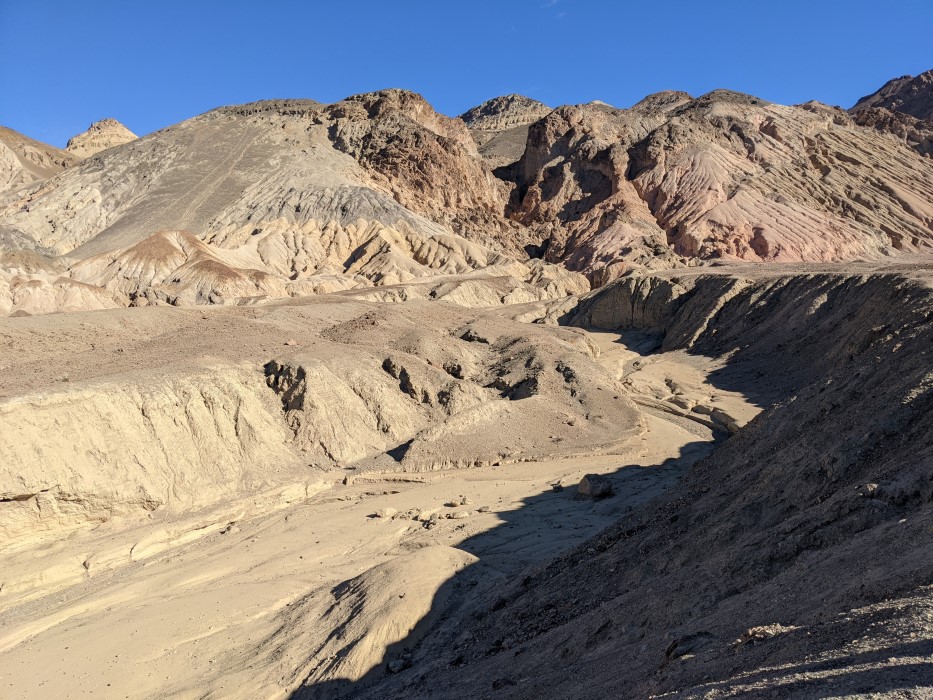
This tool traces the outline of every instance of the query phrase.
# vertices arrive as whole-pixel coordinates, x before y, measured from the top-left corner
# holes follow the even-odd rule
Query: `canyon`
[[[54,696],[268,698],[926,697],[933,689],[933,173],[928,74],[894,80],[849,110],[813,102],[788,107],[732,91],[657,93],[624,110],[597,101],[553,108],[517,94],[495,98],[454,118],[438,113],[420,95],[395,89],[353,96],[332,104],[290,98],[223,107],[141,137],[107,118],[59,149],[4,128],[0,138],[0,695],[22,698]]]

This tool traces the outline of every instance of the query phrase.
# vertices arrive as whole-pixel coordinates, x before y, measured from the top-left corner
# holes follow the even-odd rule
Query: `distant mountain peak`
[[[71,138],[68,142],[65,150],[80,158],[86,158],[101,151],[135,140],[137,136],[121,123],[115,119],[108,117],[92,123],[87,130]]]
[[[526,126],[545,116],[552,111],[547,105],[522,95],[516,94],[510,94],[493,98],[461,114],[459,118],[471,129],[479,130],[498,131],[520,126]]]

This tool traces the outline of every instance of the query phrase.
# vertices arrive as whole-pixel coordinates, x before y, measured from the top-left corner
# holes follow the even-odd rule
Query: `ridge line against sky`
[[[768,7],[731,0],[703,3],[680,0],[645,2],[598,0],[478,0],[455,2],[348,0],[341,4],[317,1],[271,0],[261,6],[244,0],[186,0],[136,1],[0,0],[0,124],[60,147],[95,120],[110,116],[141,136],[223,105],[287,96],[331,102],[358,93],[398,86],[422,94],[440,112],[453,116],[499,94],[520,93],[553,106],[598,100],[626,108],[651,93],[679,89],[696,96],[718,88],[750,93],[775,103],[793,104],[813,99],[846,108],[890,79],[933,69],[929,32],[933,24],[933,2],[912,0],[878,3],[788,0]]]

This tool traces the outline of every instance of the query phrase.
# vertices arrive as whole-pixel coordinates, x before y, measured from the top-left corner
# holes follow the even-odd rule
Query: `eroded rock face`
[[[688,259],[737,259],[755,261],[824,261],[885,256],[901,251],[929,250],[933,240],[931,199],[933,175],[927,162],[897,140],[858,125],[844,111],[816,103],[787,108],[737,93],[717,91],[696,99],[669,93],[647,99],[629,111],[590,105],[559,108],[530,128],[526,152],[511,174],[515,185],[509,211],[512,217],[540,233],[547,242],[547,259],[584,271],[599,282],[616,275],[635,262],[647,267],[684,265]]]
[[[59,179],[23,190],[0,201],[0,231],[11,240],[11,247],[68,256],[67,275],[85,285],[101,287],[134,303],[239,303],[354,288],[409,283],[436,276],[481,274],[511,279],[521,301],[586,290],[585,278],[538,263],[526,264],[521,227],[502,215],[508,189],[484,164],[464,123],[436,113],[419,95],[391,89],[327,105],[305,100],[277,100],[219,109],[157,133],[96,154]],[[6,309],[38,310],[27,297],[20,305],[11,290]]]
[[[861,109],[854,113],[853,118],[857,124],[874,128],[904,141],[906,145],[923,155],[928,156],[933,155],[933,121],[929,120],[918,119],[902,112],[891,112],[885,108],[872,108]]]
[[[516,94],[512,94],[494,98],[468,110],[459,117],[471,130],[483,132],[499,132],[519,126],[527,126],[548,114],[552,109],[538,101]]]
[[[854,113],[869,108],[883,108],[893,112],[901,112],[920,119],[933,120],[933,70],[929,70],[916,76],[906,75],[890,80],[876,92],[862,98],[849,111]]]
[[[134,140],[138,137],[121,123],[112,118],[106,118],[91,124],[87,130],[71,138],[66,147],[66,151],[81,159],[86,158],[99,152]]]

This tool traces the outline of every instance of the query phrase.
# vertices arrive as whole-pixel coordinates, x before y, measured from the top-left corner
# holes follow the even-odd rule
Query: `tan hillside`
[[[49,178],[78,161],[76,157],[55,147],[39,142],[11,129],[0,126],[0,197],[5,189],[13,189],[37,181]]]

